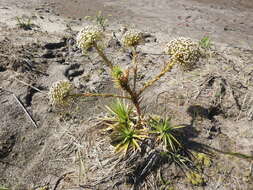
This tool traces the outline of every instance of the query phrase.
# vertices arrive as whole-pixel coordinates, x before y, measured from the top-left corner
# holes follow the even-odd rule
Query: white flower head
[[[170,55],[172,60],[174,61],[185,69],[187,70],[192,68],[196,63],[199,59],[201,55],[199,44],[195,42],[192,39],[188,38],[180,37],[178,38],[173,40],[169,42],[166,46],[165,50],[164,50],[166,54]]]
[[[77,43],[77,46],[84,51],[87,51],[89,48],[93,47],[94,43],[97,42],[101,41],[103,38],[103,32],[101,28],[97,26],[93,25],[88,25],[79,32],[76,39]]]
[[[54,83],[50,89],[49,94],[50,103],[55,106],[60,105],[64,106],[65,105],[69,105],[72,99],[70,95],[71,95],[74,89],[74,87],[69,81],[65,80],[61,80]]]
[[[126,31],[122,38],[122,42],[124,46],[129,47],[135,47],[140,44],[143,40],[143,34],[140,32],[136,30],[128,30],[130,31]]]

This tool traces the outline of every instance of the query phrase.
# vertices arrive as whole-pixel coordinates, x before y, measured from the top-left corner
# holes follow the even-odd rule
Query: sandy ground
[[[251,42],[253,37],[253,3],[249,0],[238,0],[234,1],[220,0],[215,1],[201,0],[166,0],[162,1],[156,0],[135,0],[113,1],[103,0],[105,1],[69,0],[55,0],[55,8],[56,12],[63,16],[78,18],[82,18],[88,15],[94,15],[94,13],[100,10],[104,11],[106,15],[112,15],[112,19],[122,22],[129,25],[134,25],[138,28],[146,29],[150,31],[161,32],[161,31],[169,36],[188,36],[199,39],[204,35],[212,37],[215,41],[235,46],[241,46],[249,48],[253,46]]]
[[[166,57],[157,57],[167,41],[175,37],[184,36],[198,40],[205,36],[210,36],[220,54],[209,60],[201,70],[183,75],[174,71],[158,84],[159,88],[152,89],[145,94],[144,102],[148,105],[145,109],[157,112],[165,112],[175,116],[175,122],[190,125],[192,118],[186,112],[195,105],[200,105],[211,113],[202,120],[191,125],[197,132],[189,131],[193,138],[210,146],[226,151],[234,151],[251,155],[253,148],[253,85],[253,1],[249,0],[126,0],[119,1],[104,0],[0,0],[0,174],[0,184],[17,190],[38,189],[45,187],[52,189],[82,189],[78,185],[87,182],[80,178],[80,151],[93,170],[90,177],[100,177],[101,173],[93,164],[94,159],[102,159],[102,155],[94,155],[94,151],[86,149],[85,137],[88,127],[94,125],[94,113],[98,114],[106,101],[94,99],[89,102],[80,102],[79,112],[72,113],[55,111],[48,103],[47,93],[52,83],[62,79],[72,81],[80,91],[87,90],[97,92],[111,89],[107,75],[100,71],[100,61],[94,59],[92,63],[84,57],[74,44],[75,35],[80,28],[87,23],[84,19],[85,16],[95,16],[97,11],[102,11],[109,19],[110,29],[118,31],[122,26],[135,27],[152,35],[147,44],[141,47],[142,51],[155,54],[141,57],[145,61],[144,80],[150,79],[153,75],[159,71],[159,64],[165,63]],[[233,189],[244,190],[253,190],[252,178],[245,178],[251,162],[229,157],[219,157],[215,163],[219,166],[217,175],[210,175],[205,189],[229,190]],[[30,17],[34,25],[32,30],[25,31],[17,27],[17,16],[26,19]],[[128,56],[118,53],[112,58],[126,66],[130,60]],[[36,127],[19,104],[17,97],[36,122]],[[180,181],[178,189],[202,189],[202,187],[185,186]],[[166,91],[158,102],[161,107],[157,108],[156,95]],[[110,189],[111,186],[102,186],[94,189]],[[220,99],[215,98],[216,93],[223,95]],[[111,48],[108,53],[116,52]],[[87,152],[93,154],[87,157]],[[106,167],[103,175],[106,175]]]
[[[101,1],[97,0],[92,1],[86,0],[55,0],[49,1],[45,0],[25,1],[7,1],[3,0],[1,3],[2,9],[1,14],[7,13],[6,9],[10,8],[12,17],[19,13],[19,8],[24,9],[30,9],[30,13],[46,12],[50,15],[51,13],[67,18],[82,19],[86,16],[94,16],[98,11],[102,11],[106,15],[110,15],[110,19],[115,22],[118,22],[153,32],[166,34],[170,37],[181,36],[187,36],[198,39],[206,35],[210,36],[214,40],[219,43],[224,43],[238,47],[252,48],[253,30],[253,3],[249,0],[224,0],[220,1],[196,0],[167,0],[163,1],[155,0],[139,0],[115,1],[105,0]],[[1,18],[4,22],[6,15]],[[13,13],[12,9],[16,9],[15,13]]]

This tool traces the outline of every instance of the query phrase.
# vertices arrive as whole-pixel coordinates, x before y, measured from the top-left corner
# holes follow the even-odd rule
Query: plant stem
[[[74,94],[69,96],[78,97],[83,97],[81,96],[88,97],[102,97],[107,98],[111,97],[118,98],[127,99],[131,100],[131,97],[126,96],[122,96],[115,94],[106,94],[90,93],[82,93],[78,94]]]
[[[138,94],[131,89],[128,83],[126,84],[121,84],[121,88],[125,91],[130,95],[130,99],[134,105],[136,109],[138,116],[141,117],[141,110],[140,105],[139,98]]]
[[[99,55],[104,61],[108,67],[112,70],[113,68],[113,64],[112,63],[107,57],[102,50],[98,47],[96,42],[94,42],[94,47],[98,53]]]
[[[137,56],[136,47],[134,47],[132,52],[133,54],[133,58],[132,62],[134,66],[134,82],[133,89],[134,93],[136,89],[136,84],[137,72],[137,68],[138,70],[137,65],[137,60],[136,62]]]
[[[117,96],[119,95],[109,94],[94,94],[90,93],[82,94],[84,96],[94,96],[111,97],[116,97],[121,98],[130,99],[136,108],[137,113],[140,119],[141,117],[141,112],[139,100],[139,96],[140,95],[136,94],[135,90],[132,90],[129,85],[127,80],[126,84],[124,81],[121,85],[120,85],[123,90],[127,92],[130,96],[131,97]],[[100,49],[99,48],[96,43],[94,43],[94,47],[97,51],[100,57],[103,59],[107,66],[109,66],[111,70],[113,70],[113,66],[112,62],[108,59],[102,50]],[[135,80],[134,78],[135,82],[133,83],[136,83],[136,77],[137,71],[136,69]],[[135,58],[134,58],[132,59],[137,59]],[[135,54],[134,56],[136,56]]]
[[[143,87],[138,93],[138,96],[140,96],[147,88],[151,86],[163,76],[168,72],[170,72],[172,69],[175,63],[171,62],[173,63],[168,63],[166,67],[153,79],[147,82],[146,83]]]

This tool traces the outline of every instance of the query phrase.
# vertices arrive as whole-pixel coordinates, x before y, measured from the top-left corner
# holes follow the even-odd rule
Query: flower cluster
[[[103,32],[102,29],[97,26],[89,25],[84,28],[78,33],[76,41],[77,41],[77,46],[84,51],[86,51],[90,48],[93,47],[94,43],[99,41],[102,40],[103,36]]]
[[[143,40],[143,37],[142,33],[135,30],[130,30],[128,31],[123,35],[122,40],[123,45],[127,47],[135,47],[140,44]]]
[[[198,43],[194,42],[192,39],[188,38],[180,37],[169,42],[166,47],[165,49],[165,53],[171,56],[173,62],[174,61],[181,66],[184,70],[188,70],[192,68],[196,63],[199,59],[201,55],[200,49]]]
[[[49,94],[49,98],[52,105],[68,105],[70,102],[71,98],[70,96],[74,89],[73,85],[68,81],[66,80],[60,80],[62,81],[55,82],[50,89]]]

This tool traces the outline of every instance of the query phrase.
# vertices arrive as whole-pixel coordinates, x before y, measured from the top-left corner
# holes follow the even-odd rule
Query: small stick
[[[16,78],[13,78],[19,82],[32,88],[35,90],[44,94],[48,94],[46,93],[31,85],[27,83]]]
[[[152,53],[146,52],[142,52],[142,54],[147,55],[157,55],[159,56],[164,55],[168,55],[164,53]]]
[[[12,94],[15,99],[19,104],[22,108],[25,113],[26,113],[28,117],[31,121],[34,126],[34,127],[38,128],[38,127],[34,120],[31,116],[29,112],[27,110],[22,103],[14,93],[12,93]]]
[[[251,162],[250,169],[250,175],[253,176],[253,162]]]
[[[68,175],[74,173],[73,171],[65,173],[61,176],[60,176],[56,182],[54,187],[53,190],[56,190],[61,181],[62,180]]]

